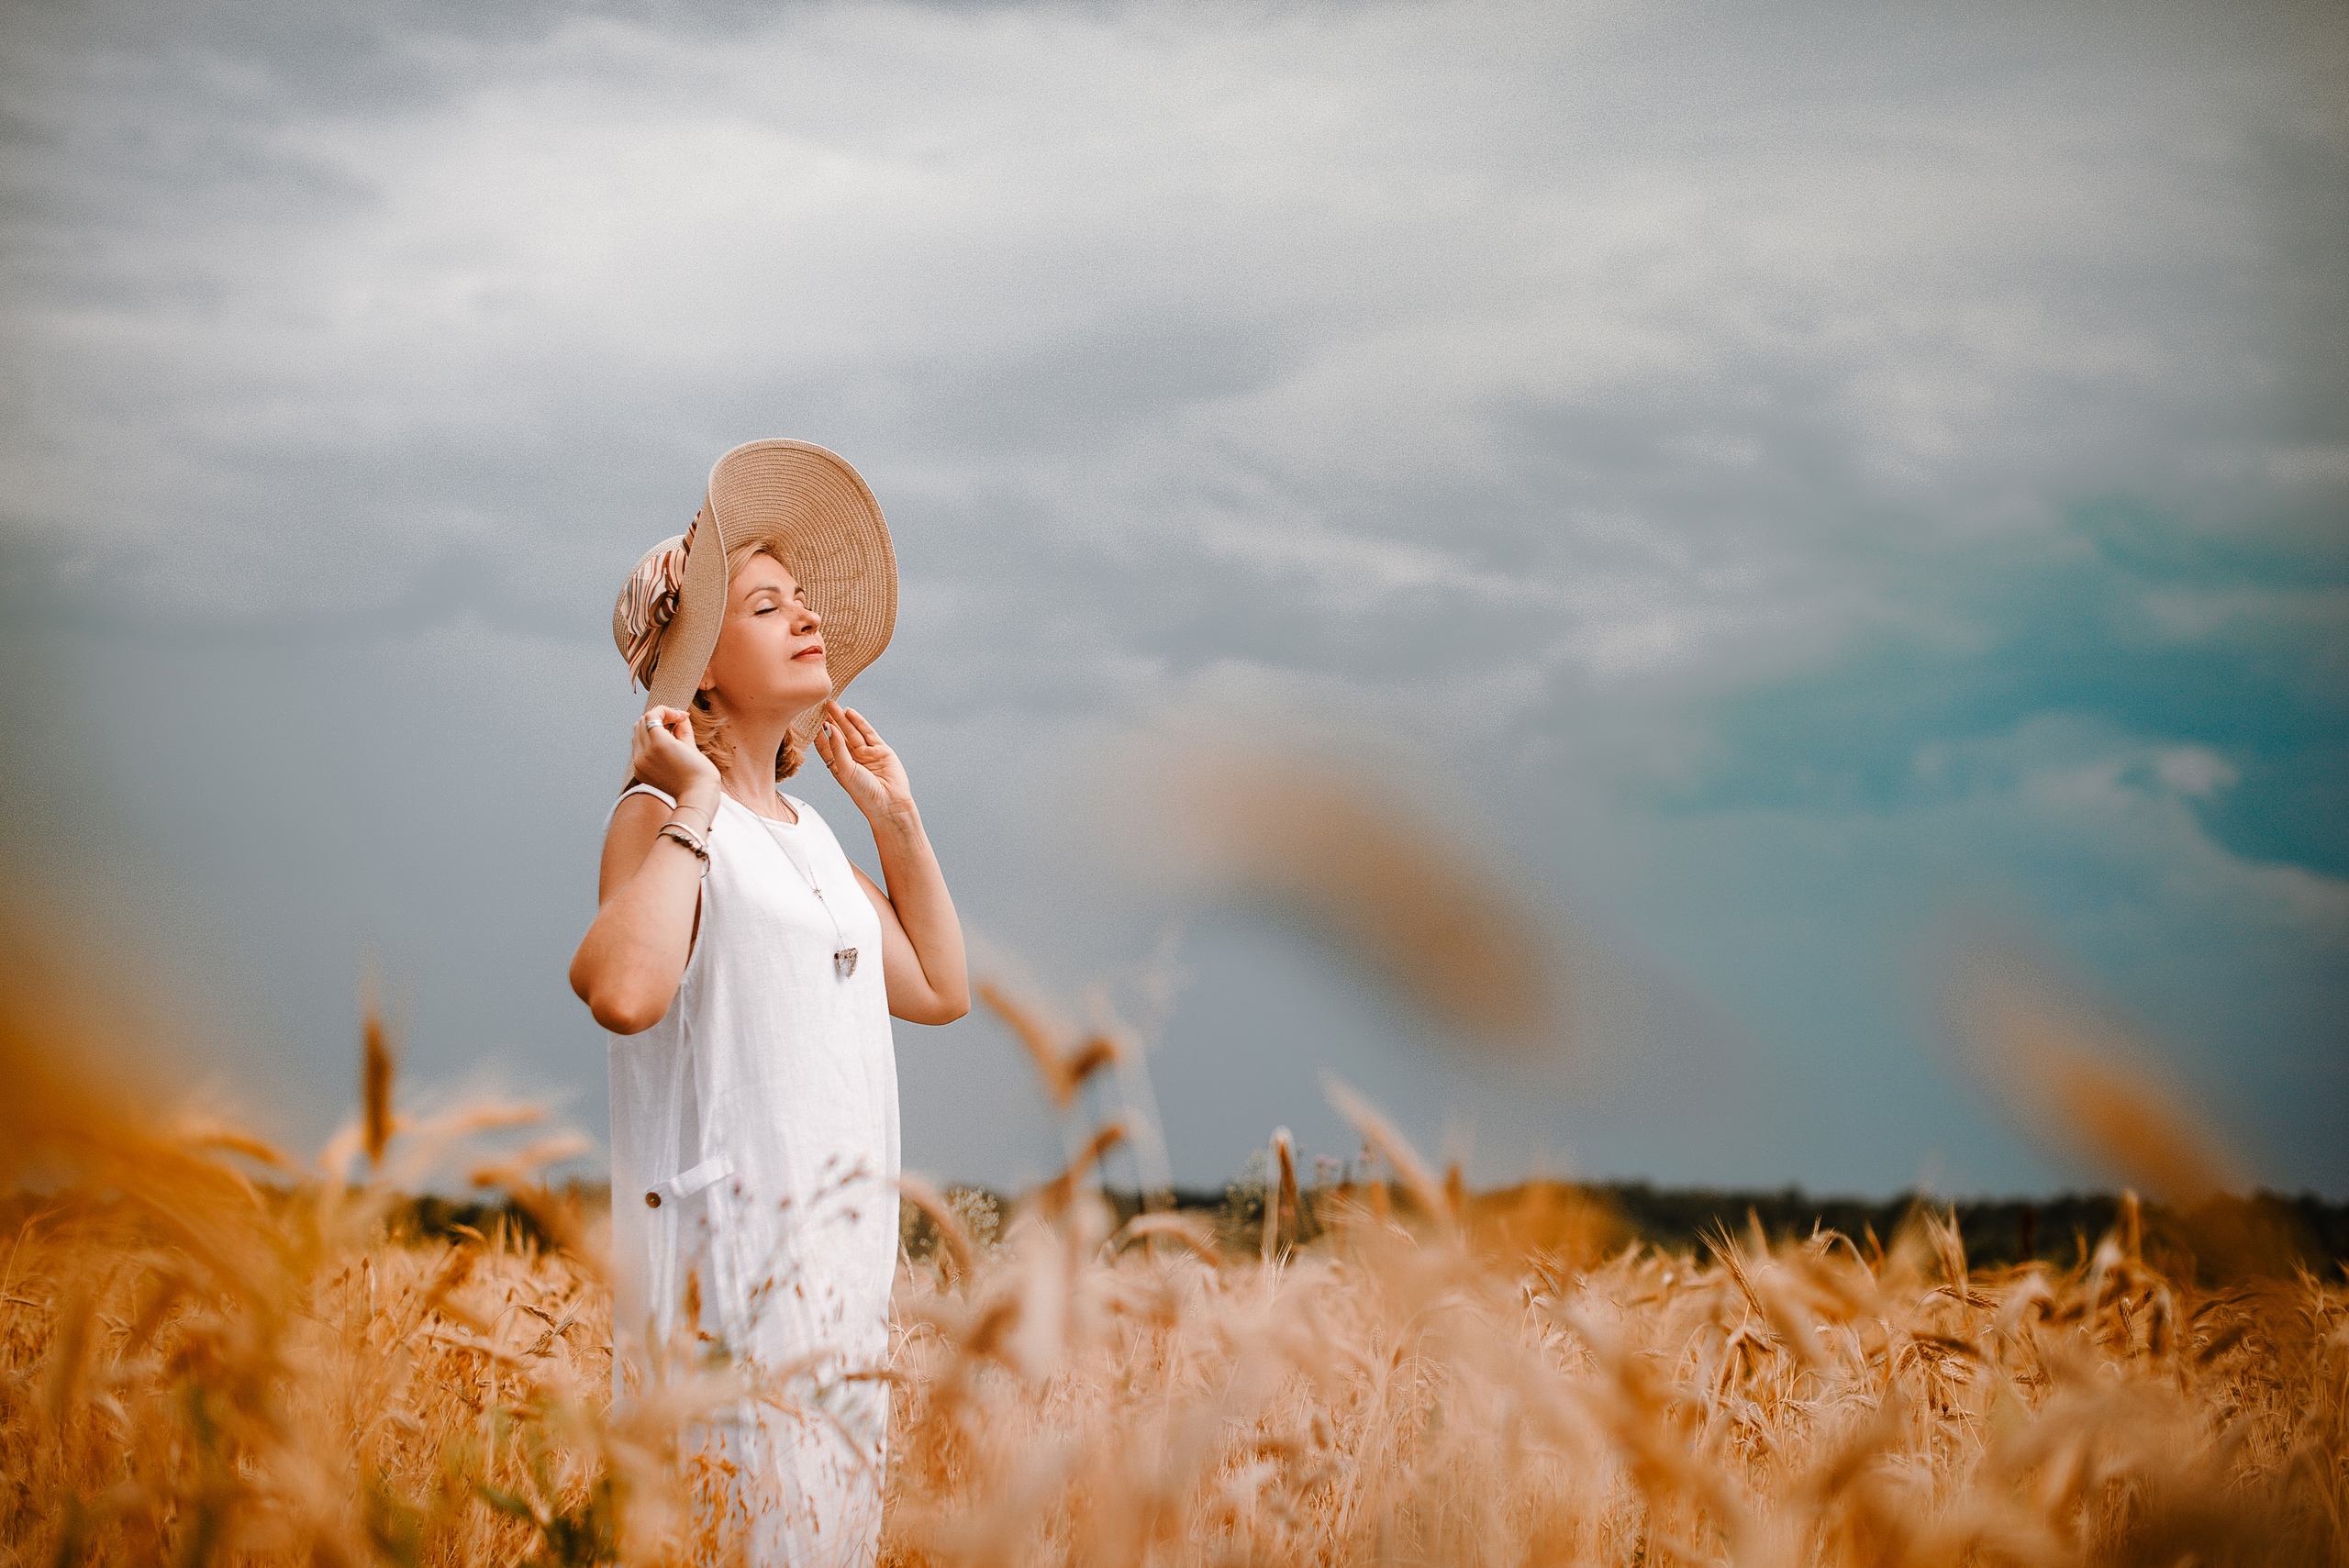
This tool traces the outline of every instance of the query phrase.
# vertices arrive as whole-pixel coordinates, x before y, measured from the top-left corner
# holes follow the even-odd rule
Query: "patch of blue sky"
[[[1890,631],[1874,633],[1820,669],[1721,699],[1709,716],[1712,747],[1706,765],[1687,781],[1659,788],[1654,806],[1675,816],[1751,806],[1881,812],[1979,786],[1990,760],[1965,745],[2009,734],[2035,717],[2066,715],[2169,751],[2139,759],[2128,780],[2187,799],[2214,839],[2245,860],[2290,863],[2329,875],[2349,874],[2349,823],[2339,784],[2349,773],[2349,558],[2332,537],[2281,538],[2276,530],[2227,539],[2165,521],[2143,504],[2109,498],[2077,509],[2057,543],[2019,562],[2007,543],[1924,566],[1941,584],[1939,610],[1954,611],[1976,635],[1957,645]],[[2199,623],[2178,626],[2180,595],[2223,602]]]

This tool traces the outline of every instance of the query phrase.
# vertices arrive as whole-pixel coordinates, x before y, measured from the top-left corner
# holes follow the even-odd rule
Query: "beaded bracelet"
[[[709,855],[706,843],[689,828],[677,822],[670,821],[663,824],[655,836],[669,839],[681,844],[700,862],[707,864]]]

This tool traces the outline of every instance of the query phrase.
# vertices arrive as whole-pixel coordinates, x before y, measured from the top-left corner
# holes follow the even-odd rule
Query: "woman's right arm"
[[[696,930],[702,863],[685,846],[660,833],[663,824],[674,819],[705,838],[717,809],[720,784],[715,767],[692,745],[690,721],[681,709],[658,708],[657,724],[637,723],[631,745],[633,777],[676,797],[674,811],[649,794],[631,795],[618,804],[607,832],[599,881],[599,908],[570,966],[570,984],[601,1026],[618,1034],[634,1034],[651,1027],[666,1014],[685,969]]]

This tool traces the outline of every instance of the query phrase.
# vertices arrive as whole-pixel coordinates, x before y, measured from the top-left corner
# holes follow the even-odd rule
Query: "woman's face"
[[[832,692],[819,620],[791,573],[776,559],[761,553],[751,557],[731,579],[721,633],[700,685],[729,713],[746,715],[763,711],[788,718],[823,702]]]

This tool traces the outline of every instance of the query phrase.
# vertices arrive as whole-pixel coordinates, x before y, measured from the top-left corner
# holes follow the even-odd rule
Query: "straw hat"
[[[763,542],[791,569],[820,618],[834,696],[883,652],[892,634],[897,600],[894,550],[882,512],[863,479],[843,458],[812,443],[773,438],[746,443],[723,454],[711,470],[704,504],[688,533],[663,540],[642,557],[616,600],[612,628],[617,646],[648,688],[647,706],[688,706],[718,640],[728,594],[727,557],[734,548]],[[822,719],[818,707],[794,724],[807,740]]]

